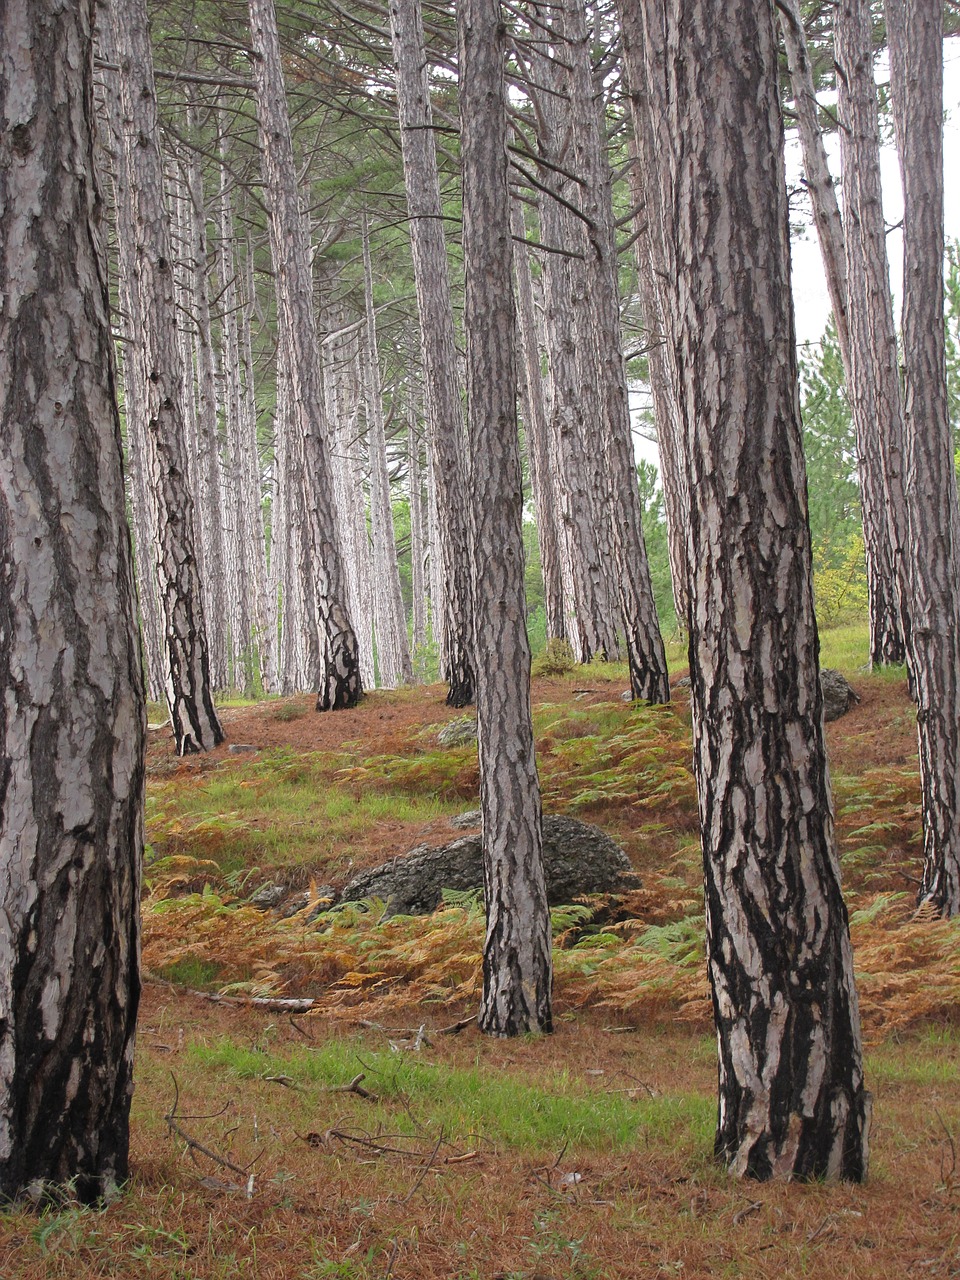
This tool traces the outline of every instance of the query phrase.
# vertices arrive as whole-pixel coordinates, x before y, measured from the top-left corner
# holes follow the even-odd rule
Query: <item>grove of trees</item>
[[[543,641],[575,661],[625,660],[633,699],[656,705],[671,698],[662,632],[668,614],[688,640],[706,899],[708,964],[720,1053],[716,1155],[736,1175],[864,1178],[870,1113],[823,735],[817,622],[836,580],[863,582],[874,665],[906,663],[917,708],[923,803],[922,905],[942,916],[960,914],[960,524],[955,457],[959,352],[944,317],[960,315],[957,252],[944,244],[942,51],[957,14],[940,0],[800,4],[795,0],[566,0],[560,5],[500,0],[250,0],[247,5],[150,0],[13,0],[0,9],[0,241],[4,287],[0,307],[0,652],[4,697],[0,767],[0,1196],[72,1180],[86,1201],[108,1196],[125,1176],[137,995],[145,698],[165,703],[178,754],[204,753],[224,741],[215,695],[315,692],[318,713],[353,707],[367,690],[442,677],[452,706],[477,704],[487,920],[480,1029],[499,1036],[552,1029],[550,937],[530,696],[532,594],[542,601]],[[796,128],[834,316],[819,352],[798,362],[791,291],[784,120]],[[902,318],[892,294],[879,173],[882,130],[895,138],[904,192]],[[644,385],[659,452],[658,486],[635,460],[631,390]],[[840,127],[840,188],[831,176],[825,132]],[[889,60],[889,95],[877,91],[877,56]]]

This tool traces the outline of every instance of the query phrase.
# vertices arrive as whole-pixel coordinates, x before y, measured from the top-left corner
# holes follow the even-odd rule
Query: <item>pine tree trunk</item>
[[[33,0],[0,11],[0,47],[30,56],[6,57],[0,67],[0,260],[5,266],[0,305],[0,675],[5,694],[0,726],[0,1196],[4,1200],[58,1185],[88,1204],[112,1195],[127,1175],[134,1036],[139,990],[139,902],[142,831],[145,725],[129,542],[93,141],[93,4]]]
[[[667,13],[667,123],[663,161],[674,166],[667,185],[677,193],[666,267],[676,280],[675,314],[690,514],[690,644],[695,760],[704,855],[708,956],[719,1051],[719,1111],[715,1151],[732,1173],[757,1177],[861,1178],[866,1174],[869,1098],[864,1089],[858,1012],[845,907],[841,896],[824,741],[789,271],[788,229],[773,6],[741,0],[680,0]],[[655,0],[646,0],[645,11],[654,18]]]
[[[522,350],[523,382],[523,415],[532,491],[535,505],[538,542],[544,590],[546,636],[548,640],[565,640],[562,583],[554,471],[550,454],[550,436],[546,413],[547,395],[543,380],[531,272],[530,254],[525,242],[525,227],[521,206],[514,202],[511,223],[518,319],[518,339]]]
[[[880,145],[870,12],[861,0],[839,0],[835,21],[835,47],[838,75],[844,234],[848,305],[848,347],[844,357],[850,403],[856,433],[869,601],[871,662],[878,665],[905,661],[904,637],[910,631],[900,583],[906,534],[906,510],[902,478],[903,428],[896,339],[889,280],[880,175]]]
[[[272,255],[276,274],[279,342],[288,348],[290,393],[302,437],[303,457],[308,486],[309,556],[312,578],[312,602],[322,642],[321,666],[317,710],[329,710],[354,706],[362,695],[357,641],[346,606],[346,587],[335,518],[322,388],[308,240],[296,184],[296,174],[273,0],[249,0],[258,116]]]
[[[585,263],[594,381],[599,389],[601,433],[600,450],[609,491],[617,585],[634,698],[655,704],[669,701],[669,680],[642,530],[642,510],[638,490],[621,331],[617,254],[612,196],[612,177],[606,149],[603,89],[594,86],[585,9],[579,3],[568,7],[565,26],[568,41],[566,59],[570,66],[573,155],[581,182],[580,201],[586,220]]]
[[[119,314],[114,319],[122,359],[121,376],[126,433],[128,485],[136,583],[147,694],[153,703],[165,700],[163,634],[156,571],[156,534],[154,505],[151,500],[146,472],[146,371],[142,355],[142,322],[135,276],[135,245],[133,239],[123,234],[117,240],[117,293]],[[112,162],[115,221],[118,226],[134,226],[135,218],[129,186],[117,178],[122,164],[122,115],[117,74],[104,70],[101,81],[104,122],[100,137]],[[116,50],[109,7],[99,5],[95,46],[102,62],[116,66]]]
[[[197,541],[193,495],[187,482],[188,466],[185,438],[186,378],[177,345],[177,321],[168,217],[164,204],[162,164],[158,138],[156,98],[145,0],[112,0],[113,33],[120,65],[123,149],[118,180],[128,193],[118,203],[118,209],[133,213],[133,225],[119,228],[118,234],[130,237],[137,246],[133,264],[142,324],[146,427],[141,437],[146,442],[145,465],[157,533],[157,575],[164,630],[166,696],[178,754],[210,750],[224,739],[214,707],[201,583],[197,561]]]
[[[885,0],[892,67],[891,87],[904,193],[904,272],[903,335],[905,432],[904,471],[911,553],[905,559],[911,614],[911,664],[918,706],[919,752],[922,792],[924,871],[918,898],[949,918],[960,913],[960,695],[956,682],[960,666],[960,513],[947,396],[944,317],[943,126],[943,6],[934,0],[913,0],[908,13],[901,0]]]
[[[606,574],[596,533],[607,512],[597,509],[588,442],[590,432],[582,390],[582,378],[578,355],[581,345],[574,324],[574,274],[571,259],[561,254],[549,253],[544,258],[547,348],[550,372],[551,399],[550,414],[551,449],[564,538],[564,561],[561,571],[565,587],[569,588],[565,629],[577,660],[584,663],[597,656],[614,659],[618,651],[615,625],[611,617]],[[541,239],[546,245],[566,249],[571,244],[571,214],[546,195],[541,200]],[[544,141],[549,160],[554,149],[551,138]],[[560,186],[557,174],[549,180]]]
[[[374,566],[377,651],[382,685],[389,687],[412,683],[413,674],[399,575],[386,446],[373,294],[373,281],[368,228],[364,217],[363,228],[363,244],[365,315],[364,363],[365,367],[365,400],[370,466],[370,510]]]
[[[189,310],[197,393],[198,456],[197,460],[199,525],[204,551],[204,589],[210,622],[211,666],[217,671],[222,688],[230,687],[230,666],[234,668],[232,684],[237,685],[238,650],[246,643],[246,637],[233,636],[233,653],[228,653],[228,618],[226,580],[226,552],[223,522],[224,495],[219,437],[218,371],[212,333],[207,262],[207,214],[202,171],[197,153],[191,150],[183,165],[185,181],[184,204],[186,239],[188,296],[192,305]],[[196,129],[196,110],[190,106],[186,123],[191,132]]]
[[[424,512],[421,456],[421,440],[417,432],[417,416],[411,387],[409,394],[407,432],[407,471],[410,517],[411,555],[411,582],[413,613],[413,647],[415,652],[422,650],[427,638],[427,603],[425,579],[425,555]]]
[[[634,4],[621,5],[624,65],[634,129],[634,143],[641,163],[632,165],[632,192],[644,230],[637,238],[638,283],[647,336],[650,385],[653,398],[674,600],[679,626],[687,627],[688,605],[687,526],[689,502],[682,459],[682,412],[668,273],[665,268],[668,236],[672,235],[673,196],[670,187],[671,165],[660,161],[669,136],[665,115],[666,39],[662,16]]]
[[[843,226],[836,192],[819,123],[819,107],[799,0],[777,0],[777,9],[786,55],[801,147],[806,184],[810,198],[844,370],[849,370],[850,351],[848,325],[848,309]]]
[[[437,509],[437,541],[431,544],[438,557],[437,571],[443,587],[441,613],[437,596],[432,597],[434,633],[441,627],[442,674],[449,684],[447,703],[458,708],[474,700],[475,673],[471,653],[470,567],[465,516],[464,429],[458,379],[454,324],[432,116],[420,0],[390,0],[389,8],[397,81],[398,108],[411,246],[418,305],[426,409]]]
[[[487,928],[483,963],[484,989],[479,1022],[484,1032],[504,1036],[551,1029],[551,942],[542,856],[540,793],[535,764],[530,699],[530,657],[524,619],[521,469],[516,414],[516,375],[502,27],[498,0],[464,0],[459,12],[461,87],[460,93],[468,379],[468,418],[471,448],[471,513],[477,665],[477,693]]]

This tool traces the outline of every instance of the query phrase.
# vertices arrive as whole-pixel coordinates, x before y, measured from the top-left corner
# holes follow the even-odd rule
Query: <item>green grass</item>
[[[285,749],[265,753],[252,762],[206,775],[189,787],[178,781],[152,783],[147,815],[147,837],[157,858],[174,853],[216,861],[225,875],[256,865],[262,870],[306,866],[316,871],[348,865],[352,846],[384,823],[420,824],[457,811],[460,805],[447,803],[435,793],[415,794],[337,784],[333,777],[346,758],[322,753],[297,756]]]
[[[555,1152],[565,1145],[599,1151],[630,1149],[639,1142],[667,1142],[691,1149],[710,1145],[715,1117],[715,1100],[692,1094],[669,1094],[652,1098],[611,1091],[604,1077],[574,1077],[564,1072],[541,1072],[533,1079],[525,1073],[484,1068],[457,1069],[418,1061],[414,1055],[374,1051],[361,1042],[332,1041],[316,1049],[279,1054],[244,1048],[224,1039],[213,1045],[192,1044],[186,1052],[190,1069],[240,1081],[286,1076],[303,1090],[304,1116],[316,1116],[325,1105],[314,1092],[346,1083],[362,1070],[367,1075],[363,1084],[381,1100],[364,1108],[364,1127],[372,1132],[380,1124],[385,1130],[410,1135],[442,1131],[452,1140],[469,1143],[483,1142],[533,1153]],[[337,1110],[344,1098],[335,1095]]]
[[[869,659],[869,633],[867,623],[863,621],[821,631],[820,636],[821,651],[820,656],[821,667],[835,668],[847,675],[862,673],[863,668],[867,666]]]

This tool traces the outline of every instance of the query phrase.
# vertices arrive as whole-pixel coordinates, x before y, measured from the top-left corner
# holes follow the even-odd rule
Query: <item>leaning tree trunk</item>
[[[530,696],[530,652],[525,628],[521,474],[516,409],[515,329],[511,275],[511,242],[507,166],[503,31],[498,0],[464,0],[459,12],[461,133],[468,382],[468,418],[471,446],[471,548],[473,567],[485,894],[487,923],[483,965],[484,987],[479,1022],[484,1032],[504,1036],[551,1029],[551,942],[542,854],[540,790],[535,765]]]
[[[434,633],[440,624],[442,673],[449,685],[447,703],[458,708],[474,701],[475,672],[471,654],[471,623],[470,576],[463,459],[464,431],[457,367],[454,323],[432,115],[420,0],[390,0],[389,11],[397,78],[396,86],[411,248],[418,305],[426,410],[437,511],[437,542],[431,543],[431,554],[439,553],[438,576],[442,583],[442,611],[437,595],[432,596]]]
[[[773,5],[743,0],[680,0],[667,11],[667,158],[675,162],[669,185],[677,194],[666,267],[676,281],[674,317],[683,406],[684,455],[689,495],[690,641],[695,760],[704,855],[708,956],[719,1052],[719,1109],[715,1151],[733,1174],[758,1176],[862,1178],[866,1173],[869,1096],[864,1090],[859,1020],[847,919],[840,887],[824,739],[789,271],[789,248]],[[657,0],[645,0],[645,11],[652,16]]]
[[[300,203],[273,0],[249,0],[259,129],[271,245],[277,288],[278,340],[288,348],[290,393],[302,436],[307,479],[307,501],[314,581],[313,602],[323,646],[317,710],[329,710],[355,706],[362,694],[357,642],[346,604],[346,587],[336,524],[313,297],[309,243]]]
[[[904,367],[905,481],[911,554],[904,558],[911,616],[911,664],[917,700],[922,801],[924,868],[919,898],[945,916],[960,914],[960,605],[960,523],[952,432],[948,410],[945,355],[944,296],[942,5],[935,0],[914,0],[908,14],[902,0],[885,0],[891,55],[893,103],[904,190],[904,297],[902,322]]]
[[[0,735],[0,1200],[57,1185],[87,1204],[112,1195],[127,1175],[134,1036],[139,990],[139,897],[142,850],[144,714],[106,283],[93,152],[93,0],[68,5],[36,0],[0,10],[0,47],[30,54],[0,62],[0,263],[4,264],[0,301],[0,674],[4,695]]]
[[[118,226],[118,235],[130,237],[137,247],[133,264],[142,324],[146,427],[140,438],[146,442],[145,466],[155,513],[157,572],[164,629],[166,698],[179,755],[209,750],[223,740],[223,732],[214,709],[201,583],[196,557],[197,541],[193,496],[187,483],[188,465],[185,443],[185,375],[177,344],[177,319],[168,217],[163,198],[163,173],[158,134],[157,105],[145,0],[113,0],[111,7],[115,43],[120,65],[123,146],[117,181],[129,194],[118,201],[118,212],[130,210],[134,224]]]
[[[777,0],[778,17],[783,37],[801,147],[807,190],[810,198],[844,370],[849,370],[848,303],[843,228],[839,205],[819,122],[819,106],[799,0]]]

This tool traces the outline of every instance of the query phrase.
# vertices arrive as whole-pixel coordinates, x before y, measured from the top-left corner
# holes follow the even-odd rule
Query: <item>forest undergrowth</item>
[[[372,694],[356,711],[315,716],[306,697],[224,709],[229,742],[205,758],[177,761],[163,731],[151,733],[144,935],[145,988],[139,1027],[131,1180],[123,1197],[102,1212],[63,1202],[0,1214],[0,1275],[6,1280],[119,1275],[194,1280],[241,1275],[289,1280],[458,1277],[464,1280],[588,1280],[593,1277],[960,1275],[960,1181],[955,1162],[960,1123],[960,925],[918,917],[919,798],[913,716],[902,674],[865,675],[848,634],[837,654],[862,702],[827,729],[841,857],[867,1044],[867,1080],[875,1096],[872,1179],[863,1187],[756,1185],[730,1181],[712,1162],[716,1070],[703,958],[703,923],[688,701],[679,689],[670,708],[636,708],[622,702],[623,674],[605,667],[537,678],[534,705],[545,810],[594,822],[623,844],[643,886],[620,896],[580,901],[554,910],[556,1034],[547,1038],[494,1042],[474,1030],[484,920],[477,897],[453,894],[431,918],[387,917],[372,900],[315,915],[327,886],[420,844],[452,840],[451,818],[478,803],[475,747],[441,747],[436,733],[451,718],[439,687]],[[272,881],[303,897],[290,918],[248,904],[253,891]]]

